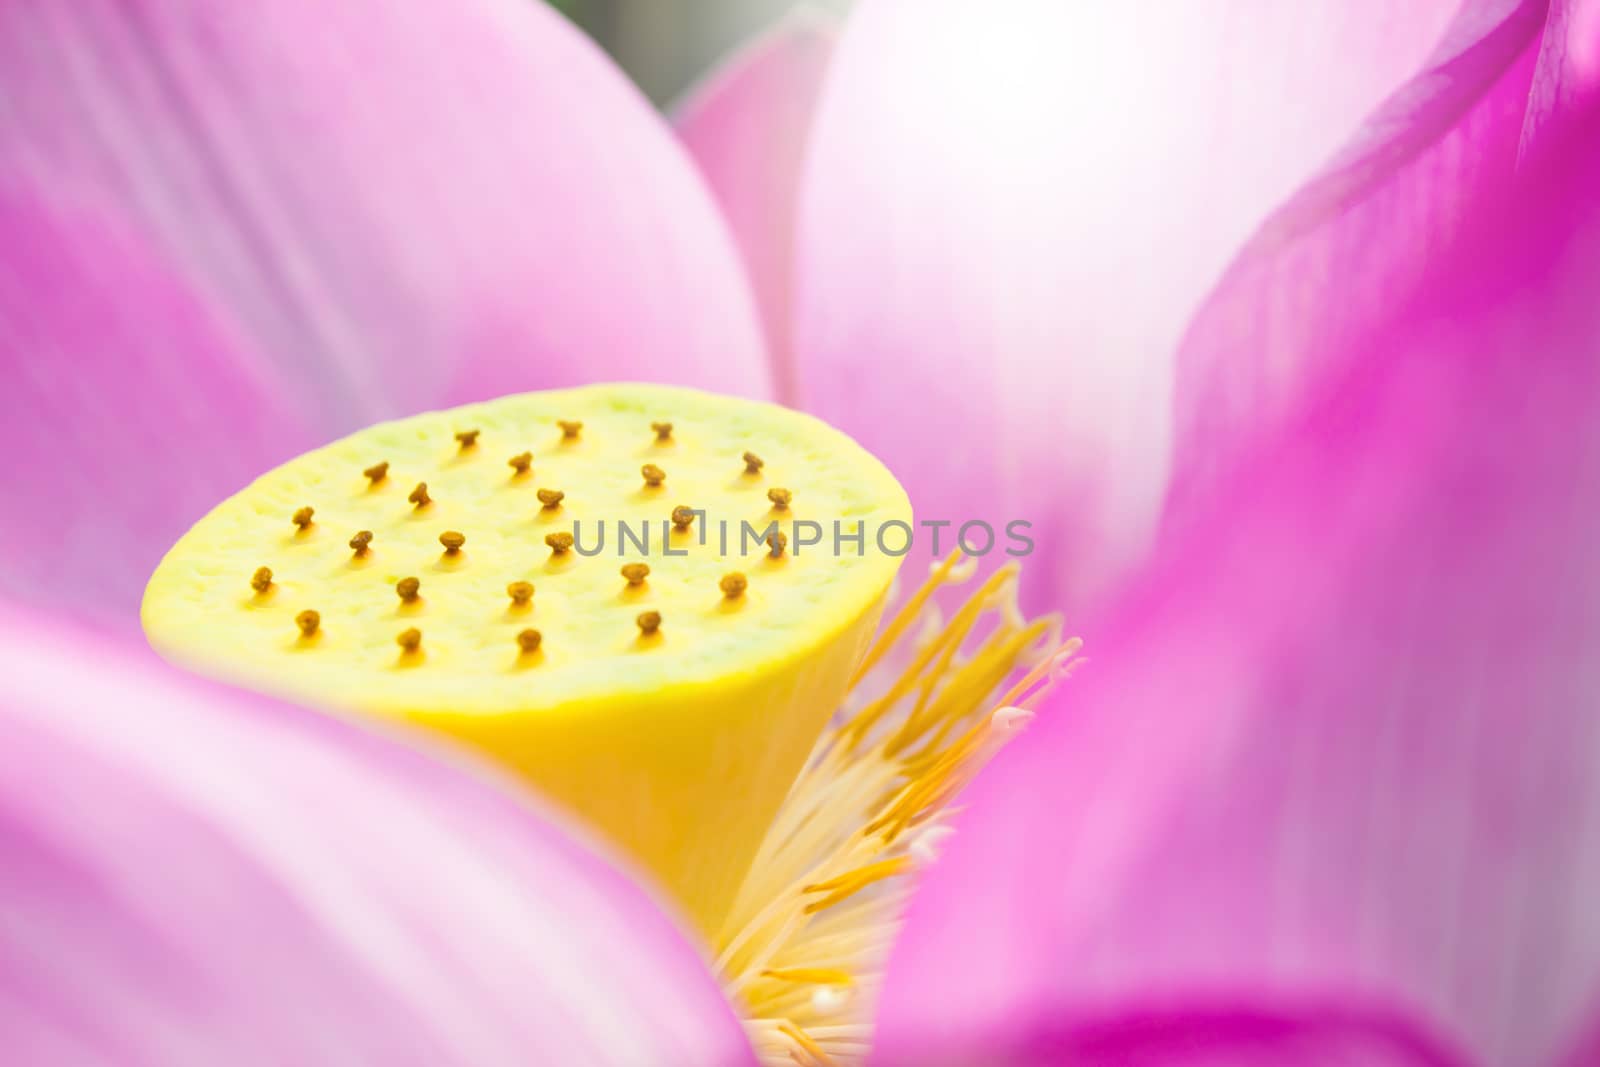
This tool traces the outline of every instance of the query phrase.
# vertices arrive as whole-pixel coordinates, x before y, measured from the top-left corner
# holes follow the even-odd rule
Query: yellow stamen
[[[865,1061],[883,965],[918,868],[950,831],[948,817],[958,793],[1032,717],[1031,706],[1069,673],[1078,660],[1079,641],[1061,642],[1056,619],[1024,620],[1016,606],[1016,568],[1003,568],[986,580],[946,624],[938,624],[937,592],[970,579],[975,569],[956,555],[944,560],[887,626],[852,686],[857,711],[834,720],[767,836],[717,945],[717,966],[729,995],[745,1007],[747,1029],[762,1064],[831,1063],[853,1067]],[[1019,666],[1030,668],[1015,685],[1004,688]],[[879,677],[891,660],[902,666],[893,676]]]

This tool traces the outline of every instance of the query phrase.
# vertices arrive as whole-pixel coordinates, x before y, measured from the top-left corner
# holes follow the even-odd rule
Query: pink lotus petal
[[[1229,260],[1263,218],[1353,135],[1361,119],[1428,56],[1458,4],[1453,0],[1397,4],[1372,0],[1235,0],[1224,4],[1062,3],[1057,0],[868,0],[845,31],[819,110],[799,234],[796,331],[802,403],[875,449],[906,483],[922,518],[1030,519],[1038,526],[1029,584],[1054,606],[1073,609],[1091,600],[1146,548],[1166,482],[1173,357],[1184,327]]]
[[[793,398],[796,374],[790,350],[790,316],[793,281],[793,239],[801,173],[815,106],[837,34],[834,17],[813,9],[798,9],[771,31],[732,55],[674,110],[677,133],[701,169],[732,228],[756,291],[781,397]]]
[[[592,43],[544,4],[486,0],[394,4],[388,0],[286,0],[241,4],[178,0],[18,0],[0,6],[0,69],[5,70],[6,106],[0,113],[0,168],[119,215],[240,338],[279,361],[300,405],[330,434],[394,414],[524,389],[611,378],[668,380],[754,395],[769,390],[758,322],[734,246],[703,183],[659,116]],[[108,298],[84,286],[85,302]]]
[[[1551,156],[1565,165],[1532,181],[1523,198],[1478,213],[1485,232],[1436,265],[1438,275],[1398,320],[1361,343],[1357,360],[1231,482],[1226,504],[1195,525],[1090,639],[1097,659],[1045,708],[1027,742],[1008,751],[977,786],[948,851],[921,888],[889,972],[881,1036],[885,1064],[929,1048],[957,1058],[981,1048],[984,1063],[1044,1063],[1096,1039],[1100,1064],[1259,1063],[1257,1038],[1221,1021],[1235,1015],[1306,1035],[1334,1021],[1329,1041],[1268,1062],[1297,1065],[1388,1063],[1552,1067],[1600,1031],[1600,790],[1595,648],[1600,647],[1600,363],[1600,109],[1593,110]],[[1359,1039],[1391,1049],[1386,1058],[1342,1053]],[[1165,1052],[1131,1055],[1163,1031],[1175,1039]]]
[[[182,677],[144,656],[7,611],[0,618],[0,907],[0,1022],[8,1063],[129,1065],[225,1064],[731,1064],[752,1062],[741,1030],[702,960],[642,890],[507,794],[416,751],[331,719]]]
[[[1562,38],[1557,19],[1546,32],[1546,0],[1474,0],[1465,6],[1424,71],[1394,94],[1367,122],[1360,135],[1320,174],[1269,219],[1239,257],[1191,326],[1178,357],[1176,482],[1167,523],[1181,527],[1186,511],[1203,505],[1211,483],[1247,445],[1251,434],[1294,405],[1320,375],[1336,371],[1354,339],[1390,314],[1466,222],[1486,192],[1510,181],[1531,124],[1529,92],[1556,79],[1534,74],[1542,53]],[[1326,296],[1336,286],[1338,300]]]
[[[0,593],[137,632],[137,607],[145,582],[164,552],[196,518],[265,469],[317,443],[266,360],[187,293],[167,263],[124,230],[88,211],[49,204],[43,194],[3,184],[0,197],[0,362],[5,382],[0,391],[0,559]]]

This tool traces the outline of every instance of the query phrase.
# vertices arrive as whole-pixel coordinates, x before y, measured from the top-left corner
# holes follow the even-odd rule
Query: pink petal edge
[[[1052,1063],[1126,1017],[1145,1020],[1090,1061],[1158,1065],[1239,1062],[1260,1046],[1214,1019],[1218,1001],[1295,1029],[1333,1005],[1379,1048],[1341,1057],[1346,1045],[1313,1043],[1275,1064],[1451,1063],[1522,1067],[1578,1064],[1600,1030],[1600,929],[1590,920],[1599,891],[1600,721],[1592,713],[1600,614],[1600,316],[1593,299],[1600,252],[1600,107],[1579,114],[1524,192],[1478,211],[1478,234],[1449,257],[1394,322],[1363,341],[1348,367],[1229,481],[1230,494],[1188,530],[1091,638],[1097,661],[1051,702],[1027,742],[1009,750],[977,785],[950,848],[921,888],[889,969],[878,1063]],[[1162,1027],[1189,1040],[1136,1057]],[[1392,1033],[1413,1034],[1419,1046],[1394,1045]]]
[[[755,289],[780,398],[794,402],[796,376],[790,342],[795,224],[801,175],[815,108],[837,35],[836,17],[819,9],[798,8],[764,34],[727,57],[671,111],[678,136],[698,164],[733,231]]]
[[[1031,520],[1038,545],[1028,564],[1034,606],[1077,612],[1108,591],[1148,548],[1166,485],[1173,360],[1184,326],[1229,260],[1263,218],[1345,142],[1366,114],[1425,60],[1457,6],[1455,0],[1406,4],[1321,0],[1313,4],[1239,0],[1221,5],[1063,4],[1053,0],[1010,0],[995,7],[962,0],[866,0],[847,23],[819,108],[801,205],[795,321],[801,404],[858,437],[900,475],[924,519]]]
[[[643,891],[507,792],[410,747],[327,717],[193,680],[112,642],[0,608],[0,667],[7,680],[0,713],[0,1027],[15,1062],[127,1064],[439,1063],[736,1064],[753,1062],[741,1029],[699,954]]]
[[[1485,195],[1510,183],[1535,123],[1536,99],[1553,80],[1545,54],[1562,36],[1559,17],[1546,26],[1547,0],[1476,0],[1466,3],[1425,68],[1377,109],[1356,138],[1318,175],[1264,222],[1192,322],[1178,356],[1176,468],[1165,523],[1180,529],[1189,510],[1203,509],[1212,484],[1248,446],[1252,434],[1291,409],[1324,373],[1337,373],[1354,340],[1389,316],[1463,227]]]
[[[0,115],[0,169],[119,221],[176,273],[176,280],[232,334],[279,364],[296,405],[325,438],[398,414],[523,390],[607,379],[663,380],[761,397],[771,391],[757,317],[733,242],[699,176],[659,115],[593,43],[545,4],[482,0],[397,5],[380,0],[288,0],[244,5],[152,0],[19,0],[0,6],[0,68],[5,69],[9,105]],[[83,284],[85,304],[112,298]]]

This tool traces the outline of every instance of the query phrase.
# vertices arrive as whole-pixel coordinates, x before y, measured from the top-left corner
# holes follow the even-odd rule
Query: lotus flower
[[[670,134],[595,50],[541,7],[505,3],[208,5],[21,1],[0,11],[5,473],[0,811],[0,1027],[20,1062],[737,1063],[778,1055],[881,1063],[1436,1064],[1577,1067],[1600,1060],[1600,857],[1590,650],[1595,643],[1600,230],[1600,18],[1593,3],[1223,5],[1205,10],[867,0],[837,44],[813,23],[788,24],[703,87],[677,117],[714,199]],[[744,1028],[704,956],[651,893],[560,815],[456,754],[185,677],[136,648],[134,602],[158,555],[198,513],[262,469],[347,428],[422,407],[598,378],[650,378],[778,397],[821,413],[886,458],[927,516],[1024,516],[1038,528],[1029,599],[1082,613],[1096,662],[1038,706],[1035,727],[979,777],[943,856],[922,876],[884,978],[876,1022],[825,1034]]]

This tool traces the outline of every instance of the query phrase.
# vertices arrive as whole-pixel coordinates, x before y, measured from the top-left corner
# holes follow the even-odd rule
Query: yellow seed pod
[[[770,405],[663,386],[623,384],[519,395],[374,426],[273,469],[199,521],[169,552],[149,582],[141,611],[146,634],[161,654],[194,670],[311,704],[419,725],[489,757],[584,818],[658,876],[703,933],[714,934],[764,834],[865,650],[900,560],[877,550],[872,536],[832,553],[826,543],[769,567],[767,484],[740,474],[741,457],[759,452],[765,469],[805,496],[807,516],[829,528],[836,517],[847,532],[912,519],[906,494],[888,471],[848,437],[808,416]],[[704,518],[676,531],[661,496],[640,483],[640,457],[669,414],[673,427],[672,483]],[[525,442],[544,459],[540,478],[568,490],[560,508],[542,507],[531,479],[506,478],[505,457],[492,449],[461,447],[463,425],[489,440]],[[363,567],[350,559],[349,530],[371,531],[381,550]],[[277,595],[262,597],[243,579],[268,566]],[[370,478],[372,456],[382,456],[410,480]],[[294,619],[310,604],[321,618],[313,641]],[[304,506],[316,508],[316,522],[298,529],[282,520]],[[425,480],[430,503],[418,508],[407,490]],[[723,580],[736,571],[753,577],[736,595]],[[571,535],[568,552],[546,547],[550,535]],[[459,537],[471,550],[448,551]]]

